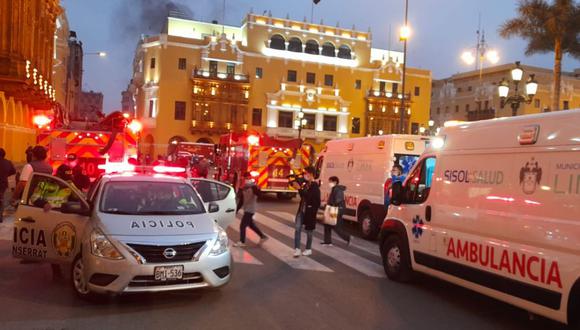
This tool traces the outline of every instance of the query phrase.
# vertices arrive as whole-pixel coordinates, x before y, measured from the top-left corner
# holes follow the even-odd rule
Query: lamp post
[[[304,113],[301,108],[297,115],[297,117],[294,122],[294,125],[297,130],[298,128],[298,138],[301,139],[301,134],[303,127],[303,126],[307,124],[307,119],[304,118]]]
[[[484,31],[480,28],[477,32],[477,44],[475,48],[475,55],[473,50],[464,51],[461,56],[461,58],[465,64],[470,65],[476,64],[476,69],[479,69],[479,78],[481,82],[482,77],[483,65],[486,60],[491,64],[495,64],[499,62],[499,54],[495,49],[490,49],[485,39]]]
[[[406,68],[407,46],[407,40],[409,39],[411,31],[408,25],[408,0],[405,0],[405,14],[404,25],[400,31],[400,40],[403,41],[403,56],[402,79],[402,96],[401,100],[400,123],[400,130],[402,134],[406,134],[405,122],[404,117],[406,112],[405,103],[405,94],[406,72]]]
[[[106,57],[108,54],[106,52],[102,51],[97,51],[99,52],[87,52],[83,54],[86,55],[94,55],[98,56],[102,58]]]
[[[498,86],[498,92],[500,99],[500,107],[503,109],[506,105],[510,105],[512,110],[512,116],[516,116],[521,103],[530,104],[537,92],[538,84],[534,74],[530,74],[525,86],[526,87],[525,94],[520,93],[519,89],[519,85],[523,78],[524,72],[520,65],[519,61],[516,62],[516,67],[511,70],[511,76],[514,87],[514,94],[510,96],[508,95],[510,91],[510,83],[504,77]]]

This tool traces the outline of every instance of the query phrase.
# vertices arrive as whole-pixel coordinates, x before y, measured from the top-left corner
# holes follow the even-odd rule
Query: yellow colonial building
[[[36,132],[32,122],[33,114],[44,113],[52,117],[56,98],[53,75],[53,61],[57,56],[55,52],[55,33],[57,29],[57,17],[62,14],[63,10],[58,0],[1,0],[0,5],[0,146],[6,150],[7,158],[17,163],[25,161],[25,150],[36,143]]]
[[[217,143],[220,135],[230,132],[254,131],[282,138],[295,138],[299,135],[318,149],[326,141],[331,139],[401,132],[399,115],[404,114],[405,131],[416,134],[428,124],[431,87],[431,72],[407,67],[406,90],[402,92],[402,53],[372,47],[371,33],[355,30],[249,13],[239,28],[172,17],[168,17],[165,31],[158,35],[143,37],[136,50],[132,83],[128,90],[134,94],[136,115],[145,123],[142,138],[143,153],[152,155],[165,154],[169,143],[179,141]],[[401,108],[401,101],[405,96],[405,109]]]

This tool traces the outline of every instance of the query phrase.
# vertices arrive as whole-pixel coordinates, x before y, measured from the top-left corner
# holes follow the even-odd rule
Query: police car
[[[456,124],[443,129],[411,171],[402,187],[393,188],[393,202],[382,226],[380,243],[385,271],[390,280],[408,281],[413,270],[429,274],[522,308],[530,312],[566,323],[580,323],[580,129],[580,110],[567,110],[558,112]]]
[[[105,175],[93,186],[86,199],[73,185],[53,176],[35,173],[29,181],[15,216],[14,234],[12,253],[17,258],[69,266],[72,287],[80,297],[90,297],[96,294],[162,291],[190,289],[209,287],[220,287],[230,282],[231,258],[225,228],[228,224],[218,217],[219,207],[217,203],[208,203],[207,207],[187,179],[178,177],[155,174],[149,175],[131,173]],[[48,202],[53,206],[48,208],[44,207]],[[53,200],[64,196],[66,200]]]

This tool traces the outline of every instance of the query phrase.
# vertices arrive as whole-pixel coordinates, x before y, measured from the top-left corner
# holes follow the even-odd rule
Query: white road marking
[[[351,242],[350,246],[357,248],[375,256],[381,257],[378,245],[374,242],[367,241],[353,236],[351,236]],[[294,223],[295,215],[288,212],[274,211],[267,211],[267,212],[280,217],[288,220]],[[317,228],[316,232],[317,232],[323,235],[323,226],[317,224]],[[333,233],[333,240],[337,239],[341,240],[336,233]]]
[[[245,249],[243,248],[235,247],[234,248],[233,243],[230,239],[230,252],[232,255],[233,259],[235,263],[249,264],[258,265],[263,265],[263,263],[256,258]]]
[[[359,256],[349,251],[348,251],[335,246],[331,247],[321,247],[313,253],[320,253],[328,256],[359,272],[371,277],[384,278],[385,274],[382,266],[367,259]],[[261,225],[265,226],[287,237],[292,238],[294,237],[294,229],[275,220],[270,219],[261,214],[256,214],[254,217],[255,221]],[[314,237],[313,242],[317,247],[320,246],[321,239]],[[306,234],[303,232],[303,241],[305,241]],[[307,259],[301,257],[300,259]]]
[[[333,272],[333,270],[307,257],[293,258],[294,249],[275,239],[276,238],[269,237],[269,239],[260,246],[263,249],[281,261],[296,269],[329,272]],[[251,242],[258,245],[259,238],[249,227],[246,232],[247,236],[246,239],[246,243]],[[237,234],[238,230],[233,229]],[[253,218],[256,219],[256,214]]]

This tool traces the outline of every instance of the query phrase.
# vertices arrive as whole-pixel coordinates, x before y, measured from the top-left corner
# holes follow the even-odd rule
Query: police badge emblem
[[[64,222],[57,225],[52,234],[52,243],[57,255],[61,257],[69,257],[72,251],[74,251],[76,243],[76,232],[74,226],[68,222]]]

